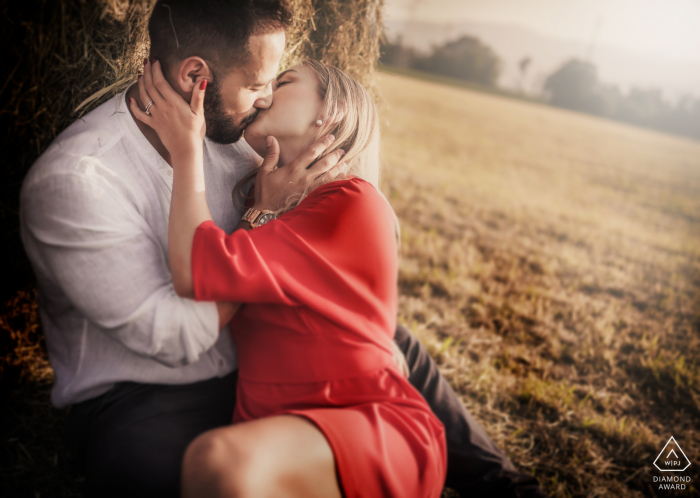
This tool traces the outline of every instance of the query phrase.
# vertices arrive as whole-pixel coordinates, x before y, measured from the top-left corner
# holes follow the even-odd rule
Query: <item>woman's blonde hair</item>
[[[322,114],[325,124],[320,127],[314,127],[315,136],[310,137],[312,143],[331,132],[336,138],[333,144],[316,160],[320,160],[337,149],[345,150],[345,154],[341,161],[348,166],[346,175],[361,178],[372,184],[379,192],[380,164],[380,142],[379,121],[376,108],[369,94],[363,86],[339,69],[314,60],[306,59],[301,63],[316,75],[318,82],[318,88],[323,103]],[[311,184],[302,192],[289,197],[284,205],[277,211],[278,215],[294,208],[312,191],[322,184],[341,179],[342,176],[334,177],[324,174]],[[234,202],[241,207],[241,200],[246,198],[244,188],[250,185],[249,181],[258,173],[256,168],[236,184],[233,193]]]

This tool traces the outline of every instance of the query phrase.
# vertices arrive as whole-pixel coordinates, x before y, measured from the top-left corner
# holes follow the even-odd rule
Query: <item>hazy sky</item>
[[[397,20],[409,17],[416,20],[451,23],[465,20],[504,24],[515,24],[554,36],[588,42],[593,38],[597,26],[597,44],[610,45],[643,54],[688,61],[700,61],[700,0],[385,0],[387,18]]]

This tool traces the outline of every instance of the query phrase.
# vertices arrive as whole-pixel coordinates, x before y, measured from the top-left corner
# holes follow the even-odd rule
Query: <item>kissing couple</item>
[[[518,472],[463,407],[421,344],[407,329],[397,324],[397,224],[392,208],[379,189],[379,120],[370,96],[360,84],[336,68],[309,59],[277,75],[293,13],[285,0],[157,1],[149,22],[151,54],[137,83],[65,129],[35,163],[24,181],[21,196],[21,236],[38,280],[40,315],[55,376],[51,399],[57,407],[70,406],[68,438],[73,459],[85,475],[84,496],[439,497],[445,483],[465,496],[545,496],[534,477]]]

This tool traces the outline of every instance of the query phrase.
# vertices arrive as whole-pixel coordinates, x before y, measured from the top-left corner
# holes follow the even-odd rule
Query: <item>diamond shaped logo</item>
[[[672,436],[661,451],[654,462],[655,467],[663,472],[680,472],[686,470],[691,464],[689,460],[682,450],[680,446]]]

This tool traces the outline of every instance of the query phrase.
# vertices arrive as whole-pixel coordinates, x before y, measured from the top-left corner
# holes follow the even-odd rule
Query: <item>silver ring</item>
[[[150,115],[149,109],[154,103],[155,102],[151,101],[146,105],[145,110],[145,114]]]

